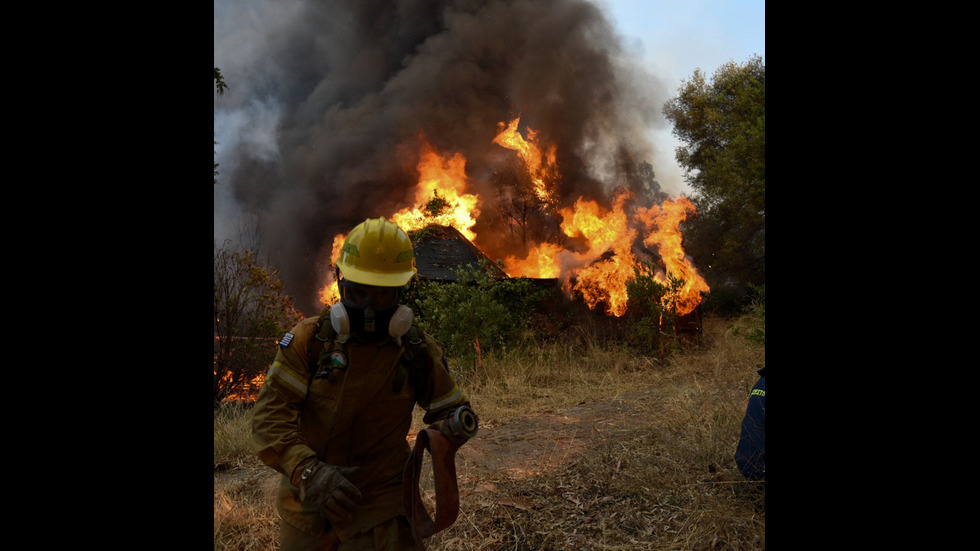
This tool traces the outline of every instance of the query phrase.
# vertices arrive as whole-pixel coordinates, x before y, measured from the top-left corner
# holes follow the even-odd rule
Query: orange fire
[[[580,259],[587,264],[583,267],[573,271],[575,281],[570,288],[581,294],[590,308],[605,300],[607,313],[616,316],[625,315],[628,297],[626,285],[634,277],[633,268],[637,261],[631,250],[633,242],[636,238],[636,231],[628,227],[628,219],[623,209],[623,203],[630,195],[622,193],[614,198],[612,211],[607,210],[594,201],[587,201],[579,198],[572,209],[560,209],[563,219],[561,227],[565,234],[574,238],[583,238],[588,245],[588,252],[579,255]]]
[[[338,283],[334,271],[331,270],[327,272],[326,283],[320,291],[320,300],[325,306],[334,304],[340,301],[340,297]],[[332,249],[330,266],[335,266],[340,257],[343,245],[346,238],[346,234],[339,234],[335,236]]]
[[[458,153],[449,158],[443,158],[427,143],[423,142],[421,155],[417,168],[420,175],[415,197],[416,206],[406,207],[388,218],[406,232],[423,228],[433,224],[453,227],[472,242],[477,236],[472,230],[479,213],[477,196],[466,192],[468,181],[465,171],[465,158]],[[325,305],[335,304],[340,298],[336,277],[332,272],[327,275],[325,286],[320,291],[320,300]],[[347,234],[338,234],[334,239],[331,260],[331,265],[335,267]]]
[[[556,209],[561,218],[561,229],[573,244],[567,249],[555,243],[537,243],[523,259],[507,255],[503,265],[511,277],[563,279],[566,292],[580,295],[591,309],[604,303],[606,313],[620,317],[626,313],[628,295],[626,286],[634,277],[640,262],[633,252],[633,246],[642,231],[644,244],[658,249],[667,272],[685,283],[674,298],[676,311],[680,316],[691,312],[710,289],[683,251],[679,226],[695,208],[686,197],[645,208],[639,208],[631,218],[625,211],[625,202],[632,197],[628,192],[616,194],[609,209],[595,201],[580,197],[571,208]],[[469,181],[465,171],[465,158],[458,153],[443,158],[423,141],[418,169],[419,179],[415,196],[416,206],[407,207],[388,217],[407,232],[433,224],[453,227],[474,243],[476,235],[472,230],[479,215],[479,197],[467,192]],[[501,130],[492,142],[515,151],[524,162],[534,184],[538,198],[546,202],[553,200],[548,186],[556,182],[555,147],[539,148],[536,133],[529,128],[527,140],[518,131],[519,117],[508,124],[500,123]],[[320,294],[325,305],[340,301],[332,270]],[[346,235],[335,236],[332,254],[332,265],[336,265]],[[666,275],[659,273],[653,276],[662,283],[667,283]]]
[[[536,196],[543,201],[547,201],[551,198],[545,179],[556,165],[556,147],[553,145],[543,152],[539,149],[536,143],[536,132],[528,127],[528,136],[526,140],[518,131],[520,116],[505,126],[503,122],[499,123],[500,133],[494,138],[493,142],[503,147],[517,151],[519,156],[525,163],[534,184]]]
[[[524,258],[520,259],[515,256],[509,256],[504,259],[504,268],[508,275],[535,278],[558,278],[561,274],[561,267],[559,263],[559,257],[564,251],[559,245],[545,242],[537,246]]]
[[[689,214],[697,210],[687,197],[681,196],[675,201],[666,201],[661,205],[638,209],[637,217],[651,233],[644,239],[644,245],[657,247],[668,272],[676,279],[684,280],[684,284],[675,297],[677,314],[683,315],[693,311],[701,301],[701,292],[707,293],[711,290],[686,255],[682,247],[682,236],[679,227]]]
[[[420,160],[417,166],[420,176],[415,199],[419,206],[405,208],[392,216],[391,220],[406,232],[422,228],[434,224],[453,227],[472,242],[477,236],[472,230],[479,215],[477,196],[465,192],[469,181],[465,173],[465,159],[459,152],[448,159],[443,159],[425,142]]]

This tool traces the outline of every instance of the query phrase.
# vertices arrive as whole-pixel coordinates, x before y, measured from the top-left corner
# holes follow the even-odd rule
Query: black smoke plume
[[[561,206],[571,205],[581,195],[607,204],[616,188],[629,188],[641,197],[658,190],[647,161],[653,154],[645,132],[664,123],[659,109],[666,99],[662,85],[634,63],[599,6],[585,0],[215,0],[214,59],[230,89],[215,99],[215,136],[220,166],[215,192],[215,239],[241,214],[258,221],[262,253],[281,270],[282,279],[301,310],[312,315],[321,309],[317,294],[328,271],[333,236],[347,231],[367,217],[389,216],[414,202],[415,168],[423,139],[443,155],[463,154],[473,191],[482,198],[476,244],[493,258],[502,258],[505,251],[493,250],[507,241],[494,237],[502,223],[492,200],[502,196],[500,172],[513,165],[514,153],[492,143],[500,125],[520,116],[522,130],[534,128],[541,143],[556,144],[560,174],[555,195]]]

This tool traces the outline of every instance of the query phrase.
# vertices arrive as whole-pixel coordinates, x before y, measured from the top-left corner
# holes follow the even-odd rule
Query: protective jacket
[[[405,512],[402,499],[402,476],[410,452],[407,437],[416,403],[426,411],[422,421],[428,424],[442,419],[458,407],[469,402],[448,371],[448,363],[437,342],[414,327],[408,335],[378,343],[358,343],[329,329],[329,318],[306,318],[284,336],[253,410],[253,441],[261,461],[282,474],[276,507],[285,522],[311,535],[332,528],[313,506],[300,501],[300,491],[289,480],[297,465],[312,455],[331,465],[362,468],[349,480],[363,493],[363,500],[354,511],[352,525],[332,527],[341,541]]]
[[[742,424],[740,438],[736,450],[735,458],[737,466],[745,478],[752,480],[765,480],[765,367],[759,370],[760,378],[751,391]]]

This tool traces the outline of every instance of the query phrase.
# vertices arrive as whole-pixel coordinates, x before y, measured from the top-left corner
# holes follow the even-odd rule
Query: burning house
[[[483,265],[493,278],[504,278],[509,277],[503,270],[452,226],[443,226],[433,225],[412,233],[412,239],[416,262],[417,276],[420,280],[429,281],[454,282],[457,278],[457,272],[461,267]]]
[[[529,207],[561,231],[555,238],[538,243],[521,243],[510,251],[506,246],[505,230],[487,242],[503,261],[503,270],[497,267],[480,245],[474,230],[486,203],[474,191],[464,158],[458,154],[444,157],[425,143],[416,170],[419,177],[411,206],[384,215],[408,232],[419,231],[417,261],[420,277],[439,280],[450,280],[455,269],[484,259],[497,277],[506,276],[560,281],[568,295],[579,297],[592,309],[600,307],[610,316],[621,317],[626,313],[627,285],[635,276],[635,270],[645,258],[637,253],[638,247],[655,251],[663,273],[656,274],[659,280],[666,283],[668,274],[686,282],[676,298],[678,315],[687,315],[701,303],[701,293],[710,291],[683,249],[679,226],[694,209],[694,205],[684,197],[648,206],[636,205],[634,194],[626,190],[618,191],[608,208],[582,195],[570,207],[560,207],[554,196],[554,180],[547,175],[553,169],[548,152],[553,149],[534,142],[532,129],[526,138],[519,134],[517,120],[499,124],[500,132],[493,141],[512,151],[523,161],[520,165],[537,198]],[[320,296],[325,305],[338,299],[333,270],[326,270],[326,281]],[[346,236],[342,233],[334,236],[331,263],[335,264]]]
[[[420,230],[410,231],[416,258],[417,277],[421,280],[448,283],[457,282],[457,273],[462,268],[470,266],[482,266],[493,279],[520,277],[549,292],[552,298],[540,305],[541,315],[555,314],[565,318],[571,312],[576,319],[590,319],[593,327],[602,320],[605,331],[616,332],[621,324],[616,320],[628,314],[624,299],[614,299],[615,293],[603,291],[601,283],[585,279],[579,281],[579,274],[571,274],[566,281],[556,277],[535,277],[517,265],[514,277],[507,273],[508,265],[501,267],[453,226],[430,225]],[[678,336],[689,342],[699,340],[702,327],[700,302],[707,293],[699,286],[685,285],[689,292],[697,292],[696,297],[677,296],[678,314],[673,327]],[[619,264],[612,249],[592,261],[582,272],[585,278],[589,277],[588,269],[609,273],[602,266],[615,266]],[[644,249],[643,255],[648,264],[665,273],[670,269],[660,255]],[[545,260],[539,259],[533,263],[539,266],[546,264]],[[593,295],[587,294],[590,287],[595,289]],[[689,276],[693,267],[683,272]],[[695,270],[692,275],[698,278]],[[672,273],[680,271],[675,268]]]

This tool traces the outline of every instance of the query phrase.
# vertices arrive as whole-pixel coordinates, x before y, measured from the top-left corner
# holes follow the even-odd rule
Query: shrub
[[[645,262],[634,269],[635,277],[627,285],[630,330],[627,339],[631,345],[640,351],[653,354],[662,359],[670,355],[677,345],[675,334],[676,313],[674,309],[674,297],[684,282],[668,274],[666,284],[657,281],[654,276],[655,270],[651,264]]]
[[[260,265],[254,252],[243,249],[229,249],[215,245],[214,256],[214,330],[217,343],[214,361],[214,405],[218,404],[233,393],[241,391],[246,384],[266,372],[274,357],[276,340],[290,327],[299,321],[301,316],[293,306],[291,297],[286,294],[277,271]]]
[[[751,291],[749,305],[745,308],[746,312],[740,321],[745,325],[743,327],[732,325],[732,332],[735,336],[741,334],[743,329],[745,338],[757,344],[765,346],[765,285],[756,286],[750,284],[749,286]]]
[[[415,311],[420,327],[435,337],[443,346],[447,354],[470,364],[475,357],[475,345],[478,339],[481,354],[492,354],[501,350],[510,342],[520,341],[528,328],[530,315],[547,294],[524,278],[493,279],[486,268],[486,260],[476,265],[470,264],[455,271],[457,280],[453,282],[420,281],[416,285],[410,304]]]

